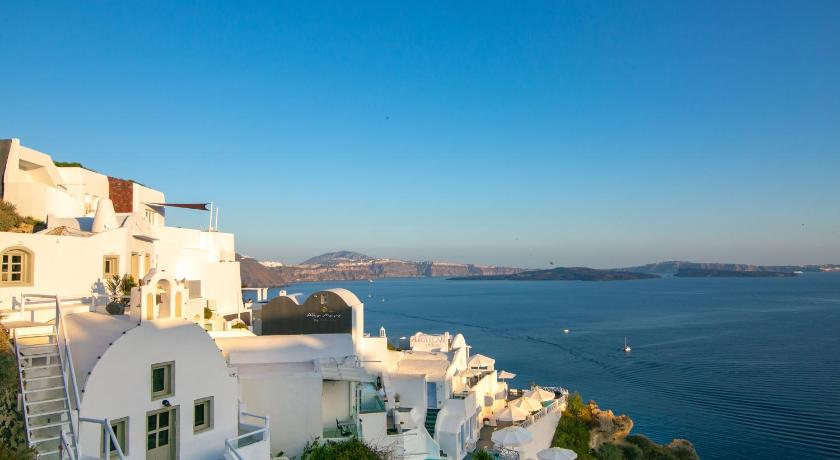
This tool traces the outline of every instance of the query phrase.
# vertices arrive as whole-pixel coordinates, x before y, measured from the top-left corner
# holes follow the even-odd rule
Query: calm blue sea
[[[288,291],[308,294],[331,286],[352,289],[366,304],[366,329],[375,334],[381,324],[395,343],[414,332],[462,332],[474,351],[496,357],[496,367],[518,373],[514,384],[523,388],[531,382],[564,386],[617,412],[629,414],[635,422],[634,430],[664,444],[676,436],[693,441],[703,459],[731,459],[840,458],[840,274],[806,274],[797,278],[737,279],[684,279],[668,277],[656,280],[593,282],[451,281],[443,279],[403,279],[356,282],[305,283],[288,287]],[[621,351],[625,335],[633,349],[628,356]]]

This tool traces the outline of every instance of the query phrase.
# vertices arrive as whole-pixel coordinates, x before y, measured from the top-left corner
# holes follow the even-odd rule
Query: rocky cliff
[[[441,262],[422,262],[393,259],[379,259],[348,251],[340,251],[333,253],[329,253],[309,259],[300,265],[287,265],[275,267],[266,267],[253,258],[236,255],[240,263],[242,284],[251,287],[274,287],[296,282],[305,282],[335,280],[359,280],[383,278],[414,277],[441,277],[510,274],[522,271],[517,268]]]
[[[840,265],[833,264],[813,265],[760,265],[729,263],[703,263],[684,261],[663,261],[639,266],[623,268],[618,270],[635,272],[661,274],[674,274],[683,269],[718,270],[727,271],[752,272],[793,272],[798,271],[809,272],[832,271],[840,271]]]

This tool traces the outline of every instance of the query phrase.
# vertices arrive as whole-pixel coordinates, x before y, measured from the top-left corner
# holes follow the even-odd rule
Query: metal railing
[[[262,416],[241,411],[239,424],[242,425],[242,418],[249,417],[263,421],[263,426],[258,429],[241,435],[234,438],[226,439],[225,442],[226,451],[238,460],[245,460],[239,453],[238,449],[257,442],[266,442],[270,444],[270,420],[268,416]],[[242,441],[247,441],[251,439],[251,442],[242,443]],[[260,439],[255,439],[258,435]]]
[[[65,436],[65,433],[61,430],[59,430],[59,451],[58,455],[60,460],[65,460],[65,452],[69,460],[76,460],[77,458],[73,449],[69,445]]]
[[[111,452],[111,447],[115,448],[116,457],[122,460],[126,460],[123,452],[109,419],[97,419],[81,417],[79,419],[80,424],[83,422],[96,424],[100,425],[107,436],[105,436],[105,441],[102,446],[101,459],[106,460],[110,458]]]

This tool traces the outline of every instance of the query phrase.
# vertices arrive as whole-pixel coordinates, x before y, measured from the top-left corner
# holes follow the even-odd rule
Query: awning
[[[150,206],[172,207],[190,209],[200,210],[205,211],[209,211],[208,205],[211,203],[144,203]]]

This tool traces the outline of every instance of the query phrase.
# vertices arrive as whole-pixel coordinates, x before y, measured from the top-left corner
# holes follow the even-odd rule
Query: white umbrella
[[[517,375],[510,372],[502,370],[503,371],[500,371],[497,378],[501,380],[513,379]]]
[[[495,362],[495,360],[486,356],[479,354],[477,354],[472,356],[468,362],[468,366],[472,368],[480,368],[484,367],[484,368],[492,366]]]
[[[535,387],[535,388],[525,393],[525,396],[531,398],[538,400],[542,402],[549,401],[555,399],[555,393],[543,389],[539,387]]]
[[[543,450],[537,453],[538,460],[573,460],[577,459],[577,455],[574,451],[564,448],[555,447]]]
[[[478,369],[467,369],[459,372],[459,376],[464,377],[475,377],[480,375],[484,372]]]
[[[529,416],[529,412],[521,408],[514,406],[508,406],[501,410],[496,413],[495,417],[497,421],[512,422],[525,420]]]
[[[531,412],[538,411],[543,408],[542,404],[534,398],[525,397],[521,397],[514,400],[509,403],[510,407],[511,406],[517,407],[526,411]]]
[[[493,432],[490,439],[496,444],[503,446],[509,446],[513,447],[525,445],[533,441],[533,435],[527,430],[521,427],[515,426],[501,429]]]

